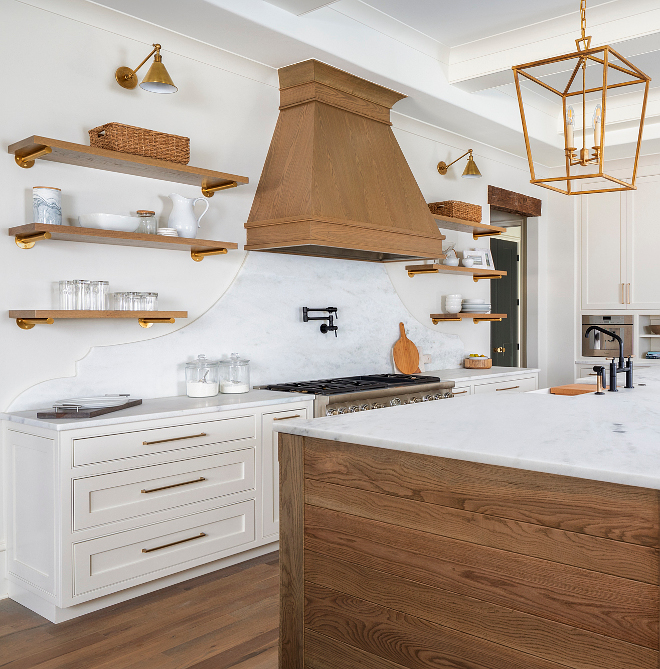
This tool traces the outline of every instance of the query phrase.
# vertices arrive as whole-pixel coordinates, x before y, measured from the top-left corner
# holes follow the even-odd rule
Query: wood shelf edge
[[[490,233],[490,235],[497,235],[505,233],[506,229],[501,227],[483,223],[478,223],[461,219],[443,216],[431,213],[438,224],[441,229],[442,227],[441,223],[450,223],[456,227],[446,229],[460,230],[465,228],[464,232],[481,233]]]
[[[127,311],[104,310],[92,311],[64,310],[9,310],[8,314],[11,319],[43,319],[47,318],[58,319],[116,319],[167,318],[184,319],[188,318],[188,311]]]
[[[419,274],[446,273],[449,274],[454,273],[459,274],[470,275],[481,278],[498,278],[506,276],[508,272],[504,271],[476,268],[473,267],[469,268],[461,266],[452,266],[433,263],[435,264],[428,264],[408,265],[404,267],[410,277]]]

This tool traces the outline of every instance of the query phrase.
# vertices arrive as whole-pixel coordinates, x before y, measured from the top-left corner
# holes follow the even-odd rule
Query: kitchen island
[[[638,371],[633,390],[575,397],[529,394],[466,397],[462,402],[434,402],[280,425],[281,618],[280,665],[283,669],[403,668],[454,667],[464,669],[652,669],[658,668],[660,431],[660,371],[653,368]]]

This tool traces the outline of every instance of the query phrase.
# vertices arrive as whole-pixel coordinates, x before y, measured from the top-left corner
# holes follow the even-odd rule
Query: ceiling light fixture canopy
[[[442,161],[438,163],[437,168],[439,174],[446,175],[449,167],[457,162],[467,155],[469,155],[465,169],[462,175],[463,178],[481,178],[481,174],[473,158],[473,150],[469,149],[468,151],[452,162],[448,164]]]
[[[160,53],[161,48],[161,44],[153,44],[154,48],[142,62],[134,70],[127,67],[121,67],[116,70],[115,76],[117,83],[124,88],[133,90],[137,85],[137,72],[146,62],[154,54],[154,61],[148,71],[140,85],[143,90],[154,93],[168,94],[177,92],[177,88],[174,84],[162,61],[162,57]]]
[[[650,81],[648,76],[609,46],[591,47],[591,36],[586,36],[586,0],[580,0],[581,38],[575,40],[578,51],[512,67],[515,81],[532,183],[568,195],[634,190]],[[563,149],[559,157],[562,164],[563,175],[537,179],[525,112],[524,91],[532,92],[559,103],[563,130]],[[631,175],[621,180],[604,172],[607,105],[614,89],[621,102],[630,108],[639,105],[640,113],[633,116],[636,135],[636,150]],[[592,128],[587,128],[588,119]],[[521,76],[525,85],[521,86]]]

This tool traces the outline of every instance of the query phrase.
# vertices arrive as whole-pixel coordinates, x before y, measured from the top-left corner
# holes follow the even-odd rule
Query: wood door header
[[[542,200],[529,196],[504,189],[488,185],[488,202],[493,209],[528,217],[539,217],[542,213]]]

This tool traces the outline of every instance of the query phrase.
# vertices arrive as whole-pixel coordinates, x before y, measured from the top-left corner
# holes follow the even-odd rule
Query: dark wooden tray
[[[118,406],[94,409],[86,409],[75,411],[46,411],[37,413],[37,418],[42,419],[76,419],[91,418],[125,409],[142,404],[142,399],[135,399]]]

